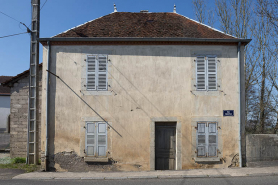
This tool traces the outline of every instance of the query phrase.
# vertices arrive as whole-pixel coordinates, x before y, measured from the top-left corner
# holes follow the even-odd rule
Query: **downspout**
[[[241,62],[240,58],[241,54],[241,42],[239,42],[238,45],[238,77],[239,83],[238,81],[239,85],[239,111],[238,115],[239,113],[239,167],[242,167],[242,154],[241,147],[242,149],[241,144]]]
[[[48,171],[49,168],[48,167],[49,162],[48,147],[49,134],[48,129],[49,121],[48,117],[49,109],[48,110],[49,104],[49,100],[48,102],[49,94],[49,73],[47,73],[46,80],[46,133],[45,150],[45,171]],[[50,66],[50,62],[51,48],[50,41],[47,41],[48,48],[47,57],[47,70],[49,70]]]

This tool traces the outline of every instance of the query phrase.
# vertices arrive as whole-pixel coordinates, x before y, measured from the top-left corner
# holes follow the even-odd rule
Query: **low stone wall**
[[[262,161],[267,161],[278,160],[278,135],[276,134],[251,134],[246,136],[246,151],[247,163],[249,162]]]

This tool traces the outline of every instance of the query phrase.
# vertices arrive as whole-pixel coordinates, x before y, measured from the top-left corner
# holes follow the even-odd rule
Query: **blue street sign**
[[[223,110],[223,116],[234,116],[234,110]]]

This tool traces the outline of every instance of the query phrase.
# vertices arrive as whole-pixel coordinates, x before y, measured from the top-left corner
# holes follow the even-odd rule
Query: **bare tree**
[[[192,0],[193,6],[194,4],[195,13],[197,20],[201,23],[205,23],[206,19],[206,5],[204,1],[205,0]]]

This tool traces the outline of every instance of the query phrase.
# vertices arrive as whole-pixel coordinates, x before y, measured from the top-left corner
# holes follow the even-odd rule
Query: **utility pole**
[[[29,101],[28,124],[28,128],[27,161],[28,164],[38,164],[38,158],[39,160],[38,151],[38,141],[39,141],[38,137],[39,129],[38,130],[39,122],[38,118],[39,106],[39,42],[36,40],[39,38],[40,22],[40,0],[31,0],[32,8],[31,38],[30,49],[30,68],[29,73],[30,71],[29,78],[30,76],[29,83]]]

